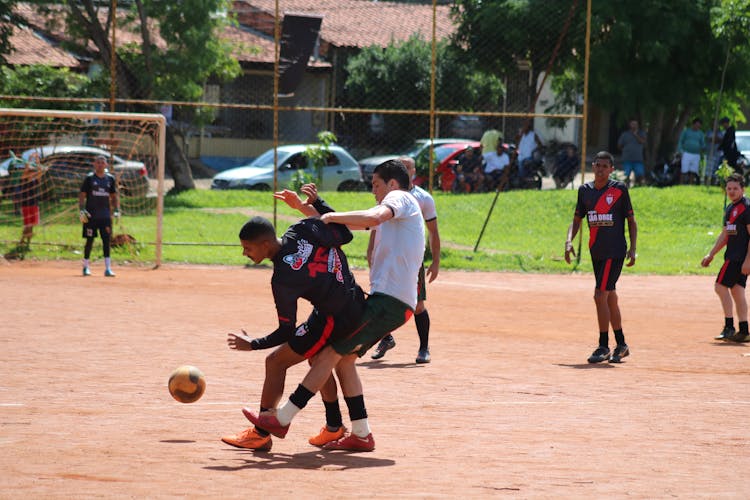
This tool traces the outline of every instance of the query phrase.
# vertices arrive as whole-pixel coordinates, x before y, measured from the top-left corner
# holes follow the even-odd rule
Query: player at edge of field
[[[716,278],[714,288],[720,300],[725,318],[725,325],[722,331],[715,339],[742,342],[750,341],[748,330],[748,308],[745,293],[747,277],[750,272],[750,201],[744,195],[744,180],[741,174],[735,173],[727,177],[725,189],[727,196],[731,203],[725,210],[723,221],[724,225],[713,247],[700,263],[704,267],[708,267],[717,253],[725,246],[724,262]],[[733,302],[737,312],[739,331],[735,331],[733,315]]]
[[[419,272],[417,287],[418,299],[414,315],[414,319],[419,339],[419,348],[415,362],[419,364],[429,363],[431,359],[429,347],[430,319],[425,305],[427,276],[430,284],[437,278],[440,264],[440,241],[435,203],[431,194],[412,182],[416,175],[415,162],[413,158],[407,156],[398,158],[406,168],[410,175],[410,192],[417,200],[423,215],[428,234],[428,240],[432,261],[425,273],[424,262]],[[372,359],[381,359],[387,351],[395,347],[396,343],[393,335],[389,333],[380,342],[372,354]],[[376,233],[376,230],[372,230],[368,246],[368,263],[371,259],[371,255]]]
[[[634,266],[636,259],[637,226],[627,186],[621,182],[609,178],[614,170],[614,159],[610,152],[602,151],[595,155],[595,160],[592,165],[594,180],[580,186],[573,220],[568,229],[564,255],[567,263],[571,263],[571,256],[575,256],[572,242],[579,230],[582,219],[586,217],[589,228],[589,248],[596,281],[594,294],[599,330],[599,345],[588,359],[588,363],[598,363],[608,359],[610,363],[619,363],[631,353],[623,334],[621,312],[619,306],[616,285],[626,258],[628,267]],[[614,332],[616,346],[611,355],[608,343],[608,332],[610,323]],[[631,247],[627,248],[624,229],[626,219]]]
[[[365,311],[360,324],[346,339],[335,341],[323,349],[313,361],[307,374],[286,403],[273,414],[257,415],[247,408],[243,408],[243,413],[253,423],[282,438],[286,435],[293,419],[329,379],[331,371],[336,368],[344,394],[363,393],[361,382],[356,372],[355,361],[386,334],[404,324],[412,315],[417,302],[416,283],[424,252],[424,224],[418,201],[408,192],[409,173],[399,160],[389,160],[375,167],[371,189],[378,205],[369,209],[349,212],[332,212],[321,215],[323,222],[345,224],[351,228],[364,229],[378,227],[370,269],[371,293],[366,302]],[[347,436],[327,444],[324,448],[357,451],[372,451],[375,445],[365,412],[359,420],[350,414],[352,429]]]
[[[263,338],[251,339],[246,332],[228,334],[227,343],[234,350],[258,350],[279,346],[266,359],[264,381],[260,405],[261,413],[275,409],[282,397],[287,368],[312,357],[329,342],[347,335],[359,324],[364,308],[364,291],[356,284],[341,246],[351,241],[352,233],[342,224],[326,224],[318,219],[305,219],[293,225],[279,239],[271,222],[263,217],[253,217],[242,228],[239,235],[244,255],[257,264],[268,258],[273,264],[271,284],[279,322],[278,329]],[[331,375],[328,387],[332,384],[334,395],[330,403],[324,401],[326,412],[326,424],[318,435],[310,438],[310,444],[322,446],[343,436],[345,432],[336,395],[336,384]],[[272,447],[271,435],[261,426],[254,426],[236,434],[223,436],[222,441],[235,447],[267,451]],[[297,303],[300,298],[306,299],[314,306],[306,322],[296,327]],[[323,213],[333,210],[318,198],[315,205],[318,211]],[[345,394],[347,404],[354,404]]]

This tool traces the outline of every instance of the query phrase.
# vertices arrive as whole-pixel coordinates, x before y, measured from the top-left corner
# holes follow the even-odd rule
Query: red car
[[[456,177],[456,166],[464,160],[466,154],[466,150],[470,147],[474,149],[474,154],[481,160],[481,143],[477,141],[444,144],[434,148],[434,158],[436,183],[442,191],[452,192]],[[414,185],[426,186],[428,183],[428,173],[423,172],[427,169],[423,168],[428,164],[429,150],[423,151],[416,159],[418,175],[414,180]]]

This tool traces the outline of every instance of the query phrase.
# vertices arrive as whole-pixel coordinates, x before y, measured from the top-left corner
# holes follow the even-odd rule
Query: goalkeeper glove
[[[120,213],[119,209],[115,209],[113,213],[113,217],[119,221],[120,217]]]
[[[79,218],[81,222],[85,224],[86,223],[88,222],[91,216],[91,214],[86,210],[84,209],[79,211]]]

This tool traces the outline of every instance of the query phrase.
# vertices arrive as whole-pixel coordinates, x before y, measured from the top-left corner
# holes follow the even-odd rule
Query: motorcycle
[[[541,190],[542,184],[542,178],[546,175],[546,171],[543,152],[538,149],[534,150],[531,158],[524,160],[523,167],[523,173],[519,167],[515,145],[509,145],[508,148],[511,159],[510,164],[503,170],[503,174],[495,188],[503,191],[514,189],[532,189]]]
[[[561,149],[555,157],[555,161],[552,176],[557,189],[562,189],[572,182],[580,170],[580,161],[578,153],[578,149],[576,145],[571,143],[565,143]]]
[[[681,173],[681,157],[679,153],[676,153],[670,162],[665,161],[661,164],[654,166],[648,177],[650,184],[659,187],[666,187],[679,184]]]

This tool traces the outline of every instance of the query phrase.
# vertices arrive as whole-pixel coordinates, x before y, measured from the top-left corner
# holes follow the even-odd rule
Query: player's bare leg
[[[724,327],[718,336],[714,337],[715,340],[729,340],[736,332],[734,325],[733,306],[734,308],[733,297],[733,292],[727,287],[717,282],[713,284],[715,292],[720,300],[725,321]],[[742,292],[744,299],[744,288]]]
[[[607,301],[607,306],[609,313],[610,318],[609,320],[613,330],[618,330],[622,328],[622,320],[618,302],[618,296],[615,290],[608,292]]]
[[[322,447],[330,450],[373,451],[375,445],[369,425],[364,400],[362,384],[356,369],[357,354],[350,354],[343,357],[336,366],[336,370],[346,402],[350,417],[352,428],[351,433]]]
[[[262,408],[269,409],[273,409],[277,407],[283,395],[284,390],[286,373],[289,368],[305,360],[305,358],[292,350],[288,344],[283,344],[266,357],[265,366],[265,378],[260,403]]]
[[[610,358],[610,350],[608,346],[608,334],[611,317],[609,303],[610,292],[596,288],[594,294],[594,298],[597,314],[597,320],[599,328],[599,345],[595,351],[588,358],[588,363],[599,363]]]
[[[738,331],[729,338],[729,340],[737,342],[748,342],[750,339],[750,334],[748,331],[748,308],[745,293],[745,288],[738,284],[731,288],[731,294],[734,301],[739,324]]]
[[[346,429],[343,425],[337,391],[337,385],[335,377],[331,374],[319,391],[325,408],[326,420],[326,424],[320,430],[318,434],[309,438],[308,442],[313,445],[321,447],[344,436]]]

